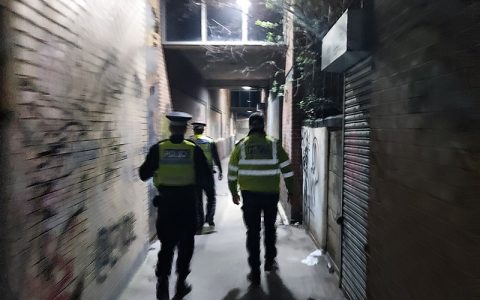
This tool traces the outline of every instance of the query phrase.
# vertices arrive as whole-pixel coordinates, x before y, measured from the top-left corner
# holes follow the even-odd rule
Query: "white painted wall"
[[[277,97],[273,97],[270,95],[268,99],[267,111],[266,130],[266,131],[268,135],[277,139],[280,139],[280,123],[281,119],[280,110],[280,102],[281,100]]]
[[[302,129],[302,146],[303,168],[303,191],[304,221],[305,226],[315,240],[318,246],[323,249],[326,247],[327,225],[327,196],[328,186],[327,182],[328,170],[328,132],[327,128],[312,128],[303,126]]]

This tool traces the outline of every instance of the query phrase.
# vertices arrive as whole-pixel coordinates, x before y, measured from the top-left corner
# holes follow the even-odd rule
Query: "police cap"
[[[206,126],[206,123],[202,122],[193,122],[192,124],[194,128],[202,128]]]
[[[192,117],[190,114],[183,112],[173,111],[169,113],[165,116],[170,120],[170,124],[173,126],[186,126],[188,122],[188,121],[192,119]]]

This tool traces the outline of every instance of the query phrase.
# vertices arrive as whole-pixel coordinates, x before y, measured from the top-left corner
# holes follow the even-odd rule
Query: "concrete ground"
[[[196,236],[196,245],[191,267],[192,272],[187,280],[194,286],[192,292],[183,299],[190,300],[345,300],[344,296],[338,286],[338,278],[333,274],[328,273],[325,260],[321,256],[319,264],[312,266],[308,266],[301,261],[317,248],[302,228],[284,225],[280,221],[277,228],[278,238],[277,245],[279,270],[273,274],[262,274],[261,288],[249,288],[249,283],[246,279],[246,275],[249,271],[245,246],[245,230],[240,207],[232,204],[225,177],[223,181],[217,181],[217,197],[216,232]],[[135,275],[118,300],[154,300],[156,280],[154,273],[160,243],[156,241],[151,247],[145,262]],[[173,272],[170,282],[171,297],[173,297],[174,287],[176,277]]]

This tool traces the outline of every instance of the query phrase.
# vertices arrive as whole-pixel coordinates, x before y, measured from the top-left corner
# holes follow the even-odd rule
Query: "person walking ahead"
[[[180,299],[191,291],[191,286],[185,281],[190,271],[190,263],[194,249],[194,238],[197,225],[196,218],[196,205],[199,187],[205,190],[206,194],[210,197],[214,194],[214,186],[213,175],[202,150],[194,143],[184,139],[187,127],[187,123],[192,117],[188,114],[181,112],[172,112],[166,116],[170,121],[170,127],[171,135],[169,139],[161,141],[157,144],[151,147],[145,161],[139,169],[140,180],[145,181],[153,176],[153,181],[159,192],[159,196],[154,199],[154,205],[158,207],[156,226],[158,237],[161,243],[156,270],[157,282],[157,300],[169,300],[169,280],[175,247],[178,247],[178,254],[176,266],[176,271],[178,275],[175,298]]]
[[[191,138],[196,144],[202,148],[207,159],[208,164],[214,173],[214,165],[216,165],[219,172],[218,179],[221,180],[223,179],[223,172],[216,144],[213,139],[209,137],[204,134],[204,129],[207,124],[200,122],[192,122],[194,134]],[[215,225],[214,218],[216,206],[216,200],[215,195],[211,198],[207,197],[207,205],[206,216],[204,212],[204,207],[203,198],[200,190],[200,195],[198,203],[197,211],[198,215],[198,231],[201,232],[204,223],[208,223],[210,229],[214,229]]]
[[[260,243],[261,215],[263,211],[264,221],[265,257],[264,270],[268,272],[277,270],[276,258],[277,254],[276,245],[276,231],[275,224],[277,212],[277,206],[279,199],[279,188],[280,174],[282,174],[291,197],[293,182],[293,173],[288,155],[278,141],[266,136],[264,129],[264,116],[259,113],[253,113],[249,119],[250,132],[247,137],[240,141],[233,150],[229,161],[228,178],[229,187],[234,204],[240,204],[240,197],[238,191],[239,185],[243,201],[243,216],[247,231],[246,245],[248,253],[248,261],[251,271],[247,276],[248,280],[254,285],[260,285]]]

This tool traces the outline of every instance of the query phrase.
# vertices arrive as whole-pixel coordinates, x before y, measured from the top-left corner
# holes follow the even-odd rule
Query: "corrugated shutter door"
[[[367,255],[366,251],[368,230],[367,223],[368,218],[370,146],[369,107],[371,92],[371,80],[372,66],[371,59],[368,58],[352,68],[345,73],[344,133],[343,201],[342,256],[341,284],[348,297],[353,300],[362,300],[367,299],[366,292],[367,266]]]

